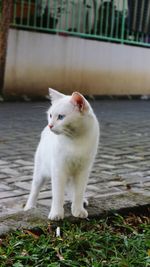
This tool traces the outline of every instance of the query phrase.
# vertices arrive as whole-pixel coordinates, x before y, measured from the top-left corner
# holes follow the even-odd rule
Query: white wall
[[[48,34],[11,29],[9,34],[8,49],[6,64],[5,81],[5,94],[13,94],[46,95],[48,86],[53,87],[66,92],[71,92],[74,90],[78,90],[86,94],[90,94],[107,95],[112,94],[116,95],[137,94],[150,94],[150,49],[110,43],[84,39],[73,37],[66,37]]]

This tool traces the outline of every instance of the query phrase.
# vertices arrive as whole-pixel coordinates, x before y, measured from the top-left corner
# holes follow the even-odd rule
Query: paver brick
[[[7,190],[0,192],[0,199],[6,199],[14,196],[18,196],[21,195],[21,191],[20,190],[6,191]]]
[[[12,190],[13,189],[9,186],[3,183],[1,183],[0,186],[0,192]]]

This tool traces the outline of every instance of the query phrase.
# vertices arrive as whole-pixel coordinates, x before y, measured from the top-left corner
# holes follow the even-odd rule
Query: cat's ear
[[[88,105],[86,100],[85,99],[81,94],[77,92],[73,92],[72,97],[71,95],[71,100],[72,104],[73,104],[79,108],[79,112],[80,111],[82,112],[87,110],[88,109]]]
[[[61,93],[60,93],[57,91],[51,88],[49,88],[49,94],[52,104],[54,104],[52,103],[58,100],[63,97],[65,96]]]

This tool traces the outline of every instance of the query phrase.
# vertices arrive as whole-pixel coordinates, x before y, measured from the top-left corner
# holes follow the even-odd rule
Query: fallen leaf
[[[60,258],[58,259],[62,261],[65,260],[63,256],[61,254],[59,250],[55,250],[57,251],[57,257]]]
[[[127,191],[128,190],[132,189],[131,188],[131,185],[130,184],[126,184]]]
[[[148,249],[147,253],[150,258],[150,249]]]
[[[36,239],[38,239],[43,233],[44,235],[44,232],[41,228],[37,227],[35,227],[30,229],[26,229],[22,230],[25,231],[23,232],[32,236]]]
[[[22,256],[27,256],[28,254],[28,253],[24,248],[23,251],[21,253]]]

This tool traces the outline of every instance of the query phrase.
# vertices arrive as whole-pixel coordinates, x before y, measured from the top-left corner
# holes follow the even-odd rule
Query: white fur
[[[89,103],[82,97],[84,100],[84,106],[83,110],[79,109],[78,105],[72,102],[73,96],[66,96],[50,88],[50,93],[52,104],[47,113],[48,115],[48,125],[53,125],[52,130],[47,125],[44,129],[41,135],[41,139],[35,155],[35,162],[33,178],[31,190],[25,209],[25,211],[35,206],[38,195],[42,185],[43,185],[45,179],[51,178],[52,184],[52,206],[48,218],[52,220],[64,219],[64,193],[65,187],[68,181],[71,183],[72,206],[71,208],[73,216],[78,217],[85,218],[89,215],[83,205],[84,198],[84,194],[90,173],[97,150],[99,137],[99,125],[96,117]],[[58,115],[61,114],[65,115],[64,120],[58,120]],[[50,113],[52,116],[50,119]]]

